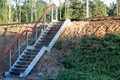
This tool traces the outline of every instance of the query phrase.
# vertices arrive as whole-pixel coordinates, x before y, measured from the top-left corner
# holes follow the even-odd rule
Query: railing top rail
[[[56,5],[52,4],[47,7],[47,8],[42,14],[38,20],[34,25],[32,29],[33,30],[24,30],[17,38],[9,47],[5,52],[4,54],[5,56],[8,55],[9,51],[16,45],[18,40],[27,32],[35,32],[35,28],[40,21],[44,18],[47,13],[49,9],[55,6]]]
[[[17,38],[9,47],[5,52],[4,55],[8,55],[8,53],[16,44],[18,40],[22,37],[23,37],[24,33],[27,32],[33,32],[33,30],[24,30]]]

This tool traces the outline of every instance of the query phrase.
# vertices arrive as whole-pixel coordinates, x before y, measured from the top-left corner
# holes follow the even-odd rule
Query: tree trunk
[[[61,0],[59,0],[60,12],[60,21],[61,19],[61,12],[62,14],[61,10],[62,12],[61,7]]]
[[[18,0],[16,0],[16,23],[20,22],[19,21],[19,11]]]
[[[66,9],[67,11],[66,4],[66,0],[65,0],[64,4],[65,10],[65,18],[66,20],[67,13]]]
[[[33,0],[31,0],[30,5],[31,3],[31,22],[33,22]]]
[[[8,17],[7,11],[8,11],[6,3],[8,2],[5,0],[3,0],[3,22],[6,23],[8,22],[7,15]]]
[[[119,17],[120,13],[120,0],[117,0],[117,14]]]
[[[11,23],[11,0],[8,0],[9,8],[8,12],[9,11],[8,19],[8,23]]]
[[[26,5],[26,11],[25,16],[26,18],[26,22],[28,22],[28,10]],[[25,0],[25,5],[29,4],[27,2],[27,0]]]

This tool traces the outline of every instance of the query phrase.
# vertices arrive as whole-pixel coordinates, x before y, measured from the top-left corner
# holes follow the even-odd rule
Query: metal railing
[[[52,4],[47,7],[47,8],[42,14],[38,20],[34,25],[32,29],[30,30],[24,30],[17,38],[9,47],[5,52],[4,54],[5,56],[10,55],[8,56],[9,60],[9,67],[10,69],[12,65],[17,59],[20,55],[21,52],[28,46],[30,42],[29,43],[29,37],[33,37],[31,38],[30,39],[33,39],[35,42],[37,40],[39,35],[38,36],[38,32],[40,32],[43,28],[44,26],[45,28],[45,25],[46,19],[43,18],[45,18],[48,11],[53,7],[55,6]],[[37,27],[39,23],[42,19],[44,19],[43,22],[44,20],[44,25],[41,25],[42,27]],[[32,33],[31,34],[31,35],[28,34]]]

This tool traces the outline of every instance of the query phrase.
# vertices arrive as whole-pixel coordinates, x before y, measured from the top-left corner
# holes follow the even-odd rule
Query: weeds
[[[82,39],[81,47],[80,45],[78,49],[78,50],[72,52],[69,56],[65,57],[64,57],[62,62],[66,68],[67,69],[59,73],[58,80],[120,80],[120,48],[120,33],[111,33],[113,34],[108,34],[103,38],[99,38],[95,36],[84,36]]]

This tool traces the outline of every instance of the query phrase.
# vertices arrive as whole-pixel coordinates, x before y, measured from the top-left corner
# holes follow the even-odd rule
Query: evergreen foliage
[[[12,5],[10,9],[11,9],[12,13],[11,14],[11,21],[12,23],[14,22],[18,22],[16,21],[20,22],[19,20],[20,16],[20,6],[21,8],[21,22],[32,22],[31,21],[35,22],[42,13],[45,8],[47,7],[47,3],[42,0],[39,0],[35,3],[34,0],[24,0],[22,3],[21,1],[22,5],[16,5],[18,6],[16,9],[15,5],[17,4]],[[120,0],[117,0],[117,1],[116,5],[115,3],[111,3],[110,6],[107,7],[106,4],[105,4],[100,0],[89,0],[89,16],[92,17],[98,17],[109,16],[113,16],[120,15]],[[61,5],[62,10],[61,11],[62,15],[61,13],[61,18],[63,19],[68,18],[72,19],[79,18],[85,18],[86,16],[86,0],[65,0],[66,2],[62,4]],[[1,11],[0,16],[0,23],[8,23],[9,19],[8,21],[9,14],[8,16],[9,10],[9,5],[7,1],[8,0],[0,0],[0,8],[1,6],[0,13]],[[13,0],[15,3],[20,0]],[[36,6],[36,10],[33,6],[35,5]],[[59,9],[59,14],[57,15],[60,15],[60,11]],[[49,13],[50,15],[50,12]]]
[[[116,4],[117,8],[117,15],[120,16],[120,0],[117,0],[117,6]]]

